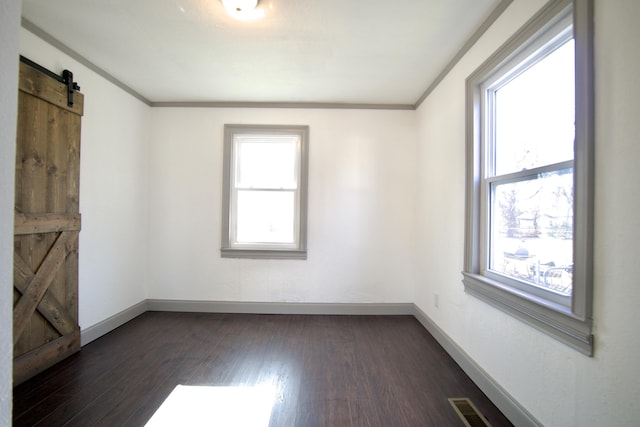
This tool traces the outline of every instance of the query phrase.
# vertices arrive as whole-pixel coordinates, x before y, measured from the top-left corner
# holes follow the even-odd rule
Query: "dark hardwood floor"
[[[14,389],[13,426],[143,426],[176,385],[251,385],[268,383],[277,387],[277,397],[271,413],[270,426],[464,426],[446,398],[453,397],[469,397],[494,427],[511,425],[508,421],[412,316],[338,316],[256,315],[148,312],[84,347],[82,351]]]

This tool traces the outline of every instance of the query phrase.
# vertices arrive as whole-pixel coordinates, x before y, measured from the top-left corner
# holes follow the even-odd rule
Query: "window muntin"
[[[306,192],[307,144],[308,128],[303,126],[267,126],[225,125],[225,166],[223,234],[222,239],[222,255],[228,257],[274,258],[306,258]]]
[[[593,74],[593,0],[551,0],[467,79],[466,117],[467,163],[465,249],[463,280],[466,292],[523,321],[587,355],[593,355],[592,305],[594,125]],[[543,117],[550,107],[534,108],[528,115],[519,113],[513,120],[506,119],[514,108],[508,101],[509,82],[516,82],[549,59],[558,59],[564,49],[575,53],[574,79],[575,89],[568,102],[573,103],[574,123],[569,119],[571,112],[561,114],[563,126],[538,145],[527,142],[527,134],[538,132],[537,124],[516,126],[516,132],[499,133],[496,128],[500,120],[515,123],[522,118]],[[528,263],[532,252],[518,251],[518,244],[507,247],[500,239],[509,233],[505,210],[509,204],[508,197],[513,189],[521,196],[511,201],[512,209],[529,212],[520,218],[512,237],[517,237],[517,233],[536,232],[534,213],[538,210],[555,211],[548,215],[545,228],[537,224],[538,232],[548,239],[566,239],[571,235],[571,244],[564,243],[553,249],[558,265],[538,267],[538,262]],[[553,94],[565,92],[566,86],[551,90],[556,81],[543,78],[542,84],[531,97],[540,95],[551,104]],[[505,267],[505,253],[523,258],[512,260],[525,265]],[[545,147],[551,156],[541,155],[530,148]],[[551,123],[560,115],[556,113],[544,119]],[[547,191],[536,192],[544,180]],[[562,215],[561,211],[570,207],[571,215]],[[496,102],[502,105],[496,115]],[[566,281],[571,282],[571,290],[567,290]],[[503,141],[514,149],[504,148]],[[535,247],[535,252],[546,252]],[[573,262],[567,263],[570,254]]]

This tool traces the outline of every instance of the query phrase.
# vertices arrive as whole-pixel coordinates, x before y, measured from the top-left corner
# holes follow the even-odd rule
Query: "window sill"
[[[306,250],[281,250],[241,249],[221,248],[221,258],[235,258],[258,259],[280,259],[303,260],[307,260],[307,254]]]
[[[539,298],[509,289],[481,275],[463,272],[463,282],[467,293],[480,299],[534,327],[588,356],[593,356],[593,336],[591,332],[591,319],[581,319],[573,315],[566,308],[545,301]]]

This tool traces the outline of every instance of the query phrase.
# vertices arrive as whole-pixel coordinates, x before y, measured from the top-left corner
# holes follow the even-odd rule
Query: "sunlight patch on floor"
[[[177,385],[146,425],[148,427],[181,426],[227,426],[268,427],[272,409],[275,401],[277,390],[276,386],[193,386]]]

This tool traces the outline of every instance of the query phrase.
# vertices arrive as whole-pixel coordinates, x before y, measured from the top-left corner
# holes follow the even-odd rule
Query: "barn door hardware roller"
[[[40,65],[23,56],[20,56],[20,61],[32,67],[65,85],[67,88],[67,103],[68,107],[73,107],[74,103],[73,95],[76,91],[80,91],[80,87],[77,83],[73,81],[73,74],[71,71],[64,69],[62,76],[60,76]]]
[[[73,99],[73,95],[75,91],[79,91],[80,87],[77,83],[73,81],[73,73],[70,71],[65,69],[63,72],[63,82],[67,87],[67,106],[72,107],[74,103]]]

